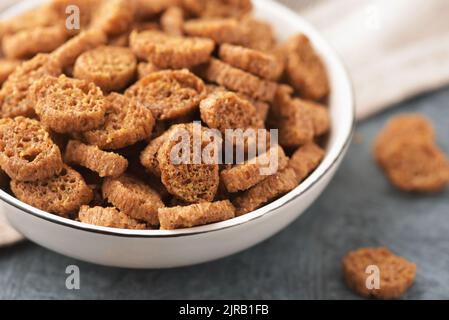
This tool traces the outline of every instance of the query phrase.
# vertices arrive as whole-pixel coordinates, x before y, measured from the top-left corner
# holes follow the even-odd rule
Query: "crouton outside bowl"
[[[127,230],[94,226],[63,218],[32,207],[18,200],[4,191],[0,191],[1,207],[11,224],[26,237],[32,241],[49,249],[68,256],[93,263],[111,266],[137,268],[165,268],[192,265],[224,257],[246,249],[270,237],[287,226],[305,211],[319,196],[331,180],[342,160],[350,143],[354,124],[354,105],[352,88],[349,78],[341,61],[334,51],[316,30],[298,15],[285,7],[271,0],[254,0],[255,16],[267,21],[273,25],[279,40],[283,40],[296,33],[303,32],[308,36],[327,67],[331,91],[329,102],[332,129],[325,147],[326,154],[324,159],[317,169],[295,189],[277,200],[248,214],[222,222],[193,228],[170,231],[160,230]],[[41,1],[30,0],[23,1],[1,14],[1,18],[12,17],[43,2]]]

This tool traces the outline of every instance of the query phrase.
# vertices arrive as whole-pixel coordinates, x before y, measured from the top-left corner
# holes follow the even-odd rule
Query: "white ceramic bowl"
[[[224,257],[248,248],[270,237],[288,225],[309,207],[327,186],[341,162],[351,140],[354,122],[354,109],[351,83],[341,61],[333,50],[315,29],[293,12],[272,0],[255,0],[255,15],[271,23],[275,28],[278,37],[281,41],[298,32],[302,32],[308,35],[327,66],[331,85],[330,110],[332,121],[332,129],[326,149],[326,156],[318,168],[300,185],[288,194],[264,207],[246,215],[223,222],[187,229],[171,231],[149,230],[140,231],[115,229],[90,225],[56,216],[30,206],[0,190],[3,209],[11,224],[29,239],[56,252],[82,260],[103,265],[136,268],[164,268],[191,265]],[[41,2],[35,0],[22,2],[4,13],[3,17],[14,15]]]

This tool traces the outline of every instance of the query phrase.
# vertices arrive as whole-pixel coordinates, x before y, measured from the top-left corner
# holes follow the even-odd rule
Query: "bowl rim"
[[[338,151],[327,163],[323,160],[313,173],[308,177],[298,186],[280,198],[266,205],[247,214],[224,221],[196,227],[173,230],[135,230],[104,227],[89,224],[61,217],[47,212],[31,206],[19,200],[1,189],[0,190],[0,199],[5,203],[37,218],[45,220],[68,228],[77,229],[82,231],[118,237],[133,238],[173,238],[187,236],[191,236],[223,230],[235,227],[272,215],[280,208],[284,206],[310,191],[321,179],[325,177],[334,166],[341,160],[350,144],[354,132],[356,119],[354,90],[348,71],[339,55],[314,27],[298,14],[282,4],[269,0],[257,0],[256,3],[264,3],[268,6],[274,6],[276,10],[280,11],[292,18],[299,19],[303,25],[307,27],[308,31],[313,33],[314,38],[318,39],[326,49],[329,56],[333,56],[334,64],[339,68],[348,88],[349,94],[348,106],[351,115],[349,131],[347,132],[343,142]],[[12,9],[16,8],[16,6],[8,7],[6,11],[1,13],[0,17]],[[25,3],[25,7],[34,1],[29,0],[21,3]],[[327,152],[325,159],[330,155]]]

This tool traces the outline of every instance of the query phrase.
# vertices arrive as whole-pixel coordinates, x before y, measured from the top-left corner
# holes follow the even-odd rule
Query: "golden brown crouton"
[[[256,50],[228,44],[224,44],[220,47],[219,54],[220,59],[232,66],[243,70],[262,78],[275,81],[279,79],[283,71],[283,66],[277,58],[273,55]]]
[[[207,17],[240,17],[250,12],[252,8],[252,4],[251,0],[181,0],[183,7],[190,13],[196,16]]]
[[[152,174],[157,177],[161,177],[161,173],[159,167],[159,163],[157,159],[157,154],[160,148],[165,141],[168,137],[170,131],[165,131],[162,135],[151,140],[147,147],[143,150],[140,156],[140,161],[143,166]]]
[[[211,154],[211,163],[206,163],[202,157],[203,148],[211,142],[202,135],[204,129],[198,124],[181,124],[173,127],[170,131],[169,135],[160,148],[157,154],[162,182],[171,194],[189,203],[208,201],[212,201],[216,194],[219,182],[219,171],[217,159],[214,159],[215,154]],[[197,152],[193,147],[194,139],[200,142],[201,155]],[[180,159],[174,159],[174,155],[178,155],[173,150],[177,150],[181,147]],[[198,125],[198,133],[194,132]]]
[[[214,82],[229,89],[249,96],[254,99],[259,99],[263,101],[272,102],[276,92],[277,84],[273,82],[261,79],[251,74],[231,66],[217,59],[211,59],[211,60],[205,72],[205,78],[210,81]]]
[[[183,34],[184,15],[183,11],[180,7],[174,6],[167,9],[161,17],[160,21],[162,29],[166,34],[174,36],[182,36]]]
[[[159,208],[163,208],[164,206],[159,194],[148,185],[137,179],[127,175],[125,175],[118,178],[106,178],[102,186],[103,196],[106,199],[121,211],[134,219],[145,221],[154,227],[159,224],[158,213],[157,214]]]
[[[108,0],[102,2],[100,6],[92,13],[92,20],[89,27],[93,29],[98,29],[109,35],[116,35],[128,30],[133,21],[136,7],[135,5],[135,1],[125,0]]]
[[[206,96],[206,89],[202,80],[187,70],[180,70],[174,71],[170,70],[168,71],[162,71],[153,73],[143,78],[128,89],[125,93],[127,97],[134,99],[140,104],[148,108],[152,111],[155,118],[162,120],[174,119],[185,115],[198,108],[200,101]]]
[[[435,143],[435,135],[432,125],[429,120],[421,116],[414,114],[407,114],[398,116],[389,121],[376,140],[374,150],[374,156],[392,183],[401,190],[419,192],[436,192],[441,190],[447,186],[449,182],[449,161],[446,156]]]
[[[300,34],[291,38],[286,45],[287,49],[287,63],[286,70],[290,83],[300,94],[304,99],[318,100],[326,96],[329,92],[329,83],[325,67],[319,56],[318,56],[308,38],[304,34]]]
[[[270,110],[269,121],[268,121],[271,127],[278,128],[279,142],[282,146],[292,148],[298,147],[304,144],[312,141],[315,135],[313,118],[312,117],[308,107],[306,107],[304,101],[297,99],[293,99],[290,95],[292,91],[290,87],[281,84],[278,88],[274,102]]]
[[[289,161],[288,166],[294,170],[299,181],[303,180],[319,165],[324,157],[325,153],[323,149],[312,141],[302,146],[296,151],[294,152]]]
[[[202,38],[171,36],[158,31],[149,30],[141,32],[132,32],[130,36],[130,46],[133,51],[139,58],[148,60],[159,68],[164,69],[170,68],[175,69],[190,68],[194,66],[208,62],[214,49],[214,44],[210,39]]]
[[[33,29],[24,30],[17,33],[5,36],[2,40],[2,48],[5,56],[11,59],[24,59],[33,57],[38,53],[48,53],[53,51],[65,42],[68,35],[64,27],[60,26],[51,26],[49,27],[40,27]]]
[[[428,143],[418,140],[414,141],[402,140],[397,141],[392,141],[382,166],[393,185],[404,191],[419,192],[438,192],[445,188],[449,183],[449,161],[446,155],[433,143]]]
[[[233,203],[236,208],[236,217],[250,212],[258,208],[264,204],[294,189],[299,183],[294,170],[290,168],[287,168],[269,177],[258,184],[247,190],[245,192],[234,199]]]
[[[211,128],[215,128],[219,130],[223,133],[228,129],[233,129],[262,128],[265,126],[258,115],[256,107],[247,100],[240,98],[236,93],[223,91],[212,94],[205,99],[201,101],[200,106],[201,119]]]
[[[196,37],[208,38],[219,44],[227,43],[236,44],[243,44],[246,39],[246,29],[242,27],[242,26],[238,20],[233,18],[216,18],[212,19],[200,19],[187,21],[184,25],[184,32],[188,35]]]
[[[150,74],[161,70],[153,64],[149,62],[142,62],[138,64],[137,68],[138,78],[139,80]]]
[[[61,67],[46,54],[37,54],[34,58],[23,63],[12,72],[1,88],[0,93],[1,117],[11,117],[22,116],[31,117],[35,115],[34,108],[35,106],[33,102],[28,98],[29,90],[33,83],[37,81],[46,75],[57,76],[61,74]]]
[[[147,228],[144,223],[140,223],[136,220],[131,218],[122,212],[113,207],[107,208],[96,206],[97,207],[82,206],[79,212],[78,218],[82,222],[94,225],[106,227],[128,229],[134,229],[138,230]]]
[[[126,48],[110,46],[102,46],[86,52],[80,55],[76,61],[73,72],[75,78],[82,79],[94,83],[101,88],[104,92],[119,91],[125,88],[135,76],[137,65],[137,59],[130,49]]]
[[[330,117],[329,113],[328,108],[320,104],[310,101],[301,100],[303,105],[308,111],[312,120],[314,132],[314,136],[317,137],[321,136],[329,132],[331,126],[330,121]]]
[[[380,299],[396,299],[401,297],[409,288],[413,283],[416,276],[416,265],[401,257],[394,255],[391,251],[386,248],[362,248],[355,251],[351,251],[344,257],[342,265],[344,278],[349,288],[364,297],[370,297]],[[367,271],[369,267],[374,267],[378,269],[380,281],[378,289],[375,287],[371,288],[367,286],[367,280],[370,275]]]
[[[412,140],[423,140],[424,142],[433,143],[435,140],[435,134],[433,126],[429,119],[419,114],[408,113],[398,115],[389,120],[383,129],[379,134],[376,139],[374,147],[374,155],[377,161],[378,161],[382,164],[385,158],[388,158],[388,155],[392,140],[401,140],[405,139]]]
[[[139,141],[149,138],[155,123],[151,110],[122,95],[116,93],[112,93],[106,98],[107,106],[107,110],[105,115],[103,124],[99,127],[93,130],[87,131],[83,133],[84,138],[91,144],[97,145],[100,149],[120,149],[134,144]]]
[[[228,169],[222,170],[220,174],[222,181],[228,192],[236,192],[246,190],[250,188],[271,176],[284,169],[288,163],[288,158],[281,147],[276,145],[271,147],[266,153],[248,161],[242,164],[238,164]]]
[[[241,19],[241,24],[245,31],[245,37],[242,45],[249,48],[266,52],[270,52],[275,46],[276,42],[274,32],[272,26],[268,23],[254,18],[250,16],[246,16]]]
[[[44,180],[57,174],[62,170],[63,166],[62,158],[59,148],[54,144],[45,128],[36,120],[22,117],[17,117],[13,119],[7,118],[0,120],[0,167],[13,179],[19,181],[29,181]]]
[[[81,132],[97,128],[103,123],[107,104],[100,88],[91,83],[82,80],[72,79],[63,75],[57,78],[50,76],[46,76],[37,81],[30,90],[30,95],[35,104],[35,111],[39,116],[43,124],[49,127],[56,132],[61,133]]]
[[[19,66],[21,62],[19,60],[11,59],[6,59],[0,58],[0,88],[5,81],[6,81],[10,74],[14,72],[15,69]]]
[[[159,209],[159,218],[161,226],[161,229],[166,230],[185,228],[207,224],[215,222],[224,221],[233,218],[235,215],[235,209],[229,200],[213,202],[204,202],[187,206],[179,206],[168,208],[163,208]]]
[[[79,173],[65,165],[61,172],[57,175],[47,180],[28,182],[21,182],[14,180],[11,181],[11,190],[18,199],[30,205],[45,211],[66,217],[70,214],[78,211],[81,206],[87,204],[91,201],[93,196],[92,191],[87,185],[82,177]]]
[[[67,145],[64,156],[64,158],[67,163],[79,165],[87,168],[98,173],[100,177],[109,177],[107,176],[116,177],[122,175],[128,167],[128,161],[120,155],[112,152],[101,151],[97,146],[87,145],[75,140],[71,140]]]
[[[51,57],[62,67],[65,68],[73,65],[77,59],[82,53],[107,43],[107,38],[106,34],[102,31],[97,29],[88,29],[90,30],[84,31],[72,38],[62,45],[57,49],[51,53]]]
[[[171,7],[179,4],[180,0],[135,0],[136,6],[136,15],[138,19],[143,19],[156,16],[161,13],[165,10]]]

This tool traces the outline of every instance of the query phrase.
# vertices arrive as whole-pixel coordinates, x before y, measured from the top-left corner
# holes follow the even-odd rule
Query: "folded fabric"
[[[10,6],[13,5],[13,4],[19,2],[16,0],[2,0],[0,4],[0,11],[2,11],[6,9]]]

